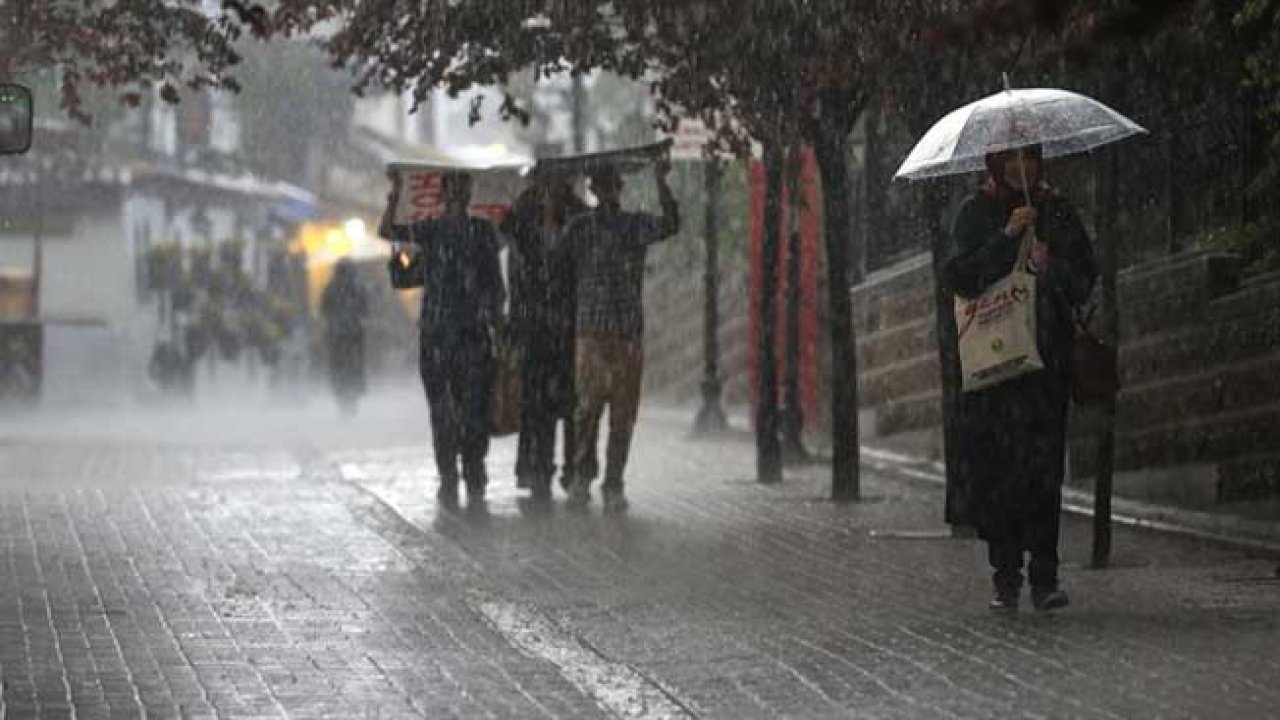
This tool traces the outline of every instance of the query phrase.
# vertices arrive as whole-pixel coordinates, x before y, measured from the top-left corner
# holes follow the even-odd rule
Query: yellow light
[[[353,243],[359,243],[366,239],[367,233],[365,222],[359,218],[350,218],[343,225],[344,232]]]

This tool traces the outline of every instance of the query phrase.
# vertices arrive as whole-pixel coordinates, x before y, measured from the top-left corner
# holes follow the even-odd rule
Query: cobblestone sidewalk
[[[701,717],[883,717],[1264,718],[1280,709],[1280,584],[1272,573],[1274,560],[1161,534],[1117,529],[1115,568],[1088,571],[1088,524],[1075,517],[1065,522],[1065,580],[1075,599],[1071,608],[1055,615],[992,616],[985,606],[990,585],[980,544],[940,533],[941,495],[935,488],[866,477],[866,502],[845,508],[828,504],[825,467],[790,472],[784,485],[766,488],[753,483],[754,449],[745,441],[690,443],[682,426],[649,418],[640,428],[629,486],[633,509],[624,520],[601,516],[598,503],[584,516],[558,506],[546,515],[525,504],[510,486],[499,487],[483,521],[439,513],[431,501],[429,472],[415,448],[334,455],[347,477],[376,493],[422,530],[450,537],[507,593],[533,604],[607,658],[627,663]]]
[[[484,512],[446,513],[436,508],[426,450],[402,441],[305,448],[162,447],[143,443],[19,443],[0,446],[0,670],[4,718],[349,718],[704,717],[708,718],[1271,717],[1280,705],[1280,585],[1271,574],[1274,559],[1153,533],[1118,530],[1115,569],[1087,571],[1087,526],[1076,520],[1066,522],[1066,580],[1075,604],[1058,615],[991,616],[985,608],[987,588],[980,547],[939,534],[937,489],[868,476],[865,503],[839,508],[826,502],[824,468],[803,469],[775,488],[753,484],[754,450],[741,440],[688,443],[681,426],[648,417],[641,425],[628,484],[634,507],[626,517],[602,517],[597,503],[585,514],[530,506],[512,486],[513,440],[494,444],[491,498]]]
[[[385,508],[351,486],[327,481],[285,452],[101,447],[0,447],[0,554],[6,582],[0,588],[0,672],[3,676],[2,713],[5,718],[353,718],[600,717],[603,712],[548,666],[517,651],[461,600],[486,588],[478,568],[447,540],[417,533],[406,545]]]

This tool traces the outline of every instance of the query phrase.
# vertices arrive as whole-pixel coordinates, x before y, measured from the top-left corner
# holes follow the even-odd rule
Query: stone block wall
[[[852,291],[856,331],[860,402],[871,422],[862,427],[863,435],[885,440],[906,450],[935,457],[941,457],[941,398],[934,307],[934,286],[930,256],[921,254],[872,274]]]
[[[1201,467],[1190,487],[1160,489],[1176,496],[1210,499],[1215,503],[1232,503],[1280,496],[1280,275],[1262,276],[1241,284],[1235,257],[1197,252],[1126,276],[1121,299],[1133,307],[1123,315],[1122,328],[1132,339],[1122,345],[1121,370],[1124,387],[1117,413],[1116,466],[1122,472],[1174,467]],[[1072,441],[1075,478],[1085,481],[1097,466],[1096,448],[1085,433]]]
[[[1193,505],[1244,502],[1280,496],[1280,274],[1242,281],[1235,256],[1196,251],[1126,270],[1120,277],[1122,391],[1117,412],[1117,491],[1137,497]],[[921,255],[877,273],[852,291],[856,309],[861,403],[870,422],[863,432],[877,441],[937,457],[941,455],[941,403],[933,307],[933,276],[927,255]],[[1098,465],[1092,415],[1079,412],[1073,417],[1072,482],[1088,486]]]

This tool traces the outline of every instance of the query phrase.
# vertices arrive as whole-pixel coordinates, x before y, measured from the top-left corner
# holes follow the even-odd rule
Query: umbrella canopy
[[[1081,94],[1059,89],[1030,88],[1006,90],[969,104],[950,113],[935,124],[919,141],[895,175],[895,179],[915,180],[980,171],[985,168],[985,156],[989,153],[1040,144],[1045,157],[1055,157],[1085,152],[1147,131],[1140,126],[1104,104]]]

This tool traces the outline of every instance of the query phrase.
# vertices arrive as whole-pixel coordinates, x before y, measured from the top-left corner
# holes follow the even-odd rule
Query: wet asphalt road
[[[935,489],[868,477],[865,502],[844,508],[826,503],[823,468],[795,470],[781,487],[752,484],[753,446],[739,439],[689,443],[677,415],[650,412],[641,423],[629,479],[632,510],[624,517],[605,517],[597,500],[586,513],[530,507],[512,486],[513,439],[495,443],[487,511],[451,513],[436,508],[423,422],[417,409],[374,409],[356,431],[335,426],[311,434],[232,433],[218,441],[173,425],[162,442],[111,425],[86,433],[9,432],[0,450],[0,658],[4,717],[528,718],[532,717],[1265,718],[1280,712],[1280,588],[1270,559],[1163,535],[1118,529],[1116,568],[1088,571],[1086,523],[1067,520],[1064,578],[1075,604],[1056,615],[993,616],[986,610],[987,582],[979,546],[938,533],[941,496]]]

